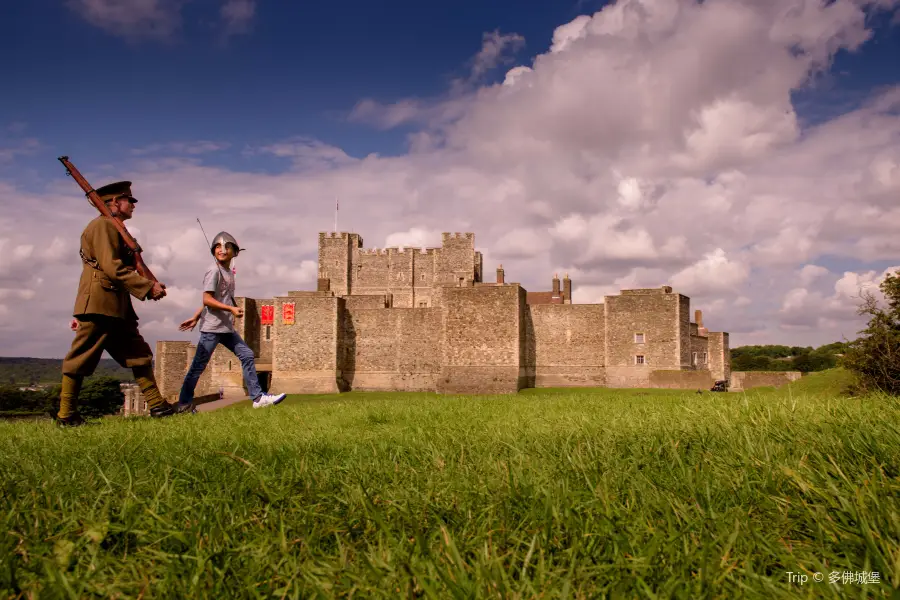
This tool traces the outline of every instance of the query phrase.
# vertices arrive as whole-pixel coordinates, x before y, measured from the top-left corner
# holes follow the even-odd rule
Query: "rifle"
[[[102,201],[97,193],[73,164],[69,161],[68,156],[62,156],[57,159],[66,167],[67,175],[72,176],[85,193],[90,203],[105,217],[111,220],[123,238],[125,243],[135,256],[136,271],[143,277],[153,282],[159,282],[144,262],[141,255],[142,250],[138,243],[127,230],[122,221],[113,215]]]

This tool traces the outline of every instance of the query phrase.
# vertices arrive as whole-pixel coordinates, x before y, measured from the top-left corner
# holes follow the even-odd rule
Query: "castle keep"
[[[510,393],[526,387],[664,387],[708,390],[715,380],[731,379],[728,333],[707,331],[699,309],[691,314],[690,299],[669,287],[623,290],[598,304],[573,304],[570,278],[553,278],[551,291],[526,291],[519,283],[507,282],[501,265],[493,282],[484,282],[482,254],[475,249],[474,234],[443,233],[441,247],[366,250],[358,233],[319,233],[317,290],[292,292],[273,298],[237,298],[245,313],[234,324],[256,355],[256,364],[264,389],[276,393],[335,393],[348,390],[423,391],[446,393]],[[156,373],[162,394],[174,401],[196,349],[190,342],[164,341],[157,344]],[[245,394],[239,360],[219,346],[198,385],[196,395]]]

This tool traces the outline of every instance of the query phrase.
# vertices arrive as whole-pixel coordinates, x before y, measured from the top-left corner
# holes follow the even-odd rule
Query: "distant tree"
[[[862,293],[863,301],[857,313],[869,317],[867,327],[859,332],[861,337],[849,343],[841,364],[858,376],[860,386],[863,391],[878,390],[896,395],[900,394],[900,270],[892,274],[888,273],[879,287],[885,298],[886,307],[880,306],[875,295],[868,291]]]
[[[84,416],[90,416],[97,417],[115,414],[121,409],[124,403],[124,395],[120,387],[120,381],[117,377],[101,376],[86,380],[79,395],[79,412]]]

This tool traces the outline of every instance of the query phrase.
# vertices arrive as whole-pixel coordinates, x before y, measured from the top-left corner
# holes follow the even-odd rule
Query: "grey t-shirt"
[[[203,291],[212,293],[214,298],[221,303],[231,306],[236,305],[234,298],[235,290],[235,282],[233,274],[230,269],[215,264],[204,275]],[[213,308],[206,306],[201,314],[200,331],[212,333],[228,333],[234,331],[233,320],[233,315],[228,311]]]

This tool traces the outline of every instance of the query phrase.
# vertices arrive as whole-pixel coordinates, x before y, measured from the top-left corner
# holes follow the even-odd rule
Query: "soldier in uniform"
[[[77,409],[77,401],[83,378],[93,374],[105,349],[120,366],[131,368],[137,383],[149,406],[151,417],[165,417],[176,413],[159,392],[152,369],[152,350],[138,331],[138,319],[130,298],[159,300],[166,295],[165,286],[142,277],[136,270],[134,256],[111,221],[101,214],[88,224],[81,235],[80,250],[83,266],[75,301],[72,326],[76,333],[71,347],[62,364],[62,388],[59,413],[54,417],[60,425],[79,425],[84,422]],[[137,201],[131,194],[131,181],[120,181],[95,190],[114,216],[124,221],[131,218]]]

